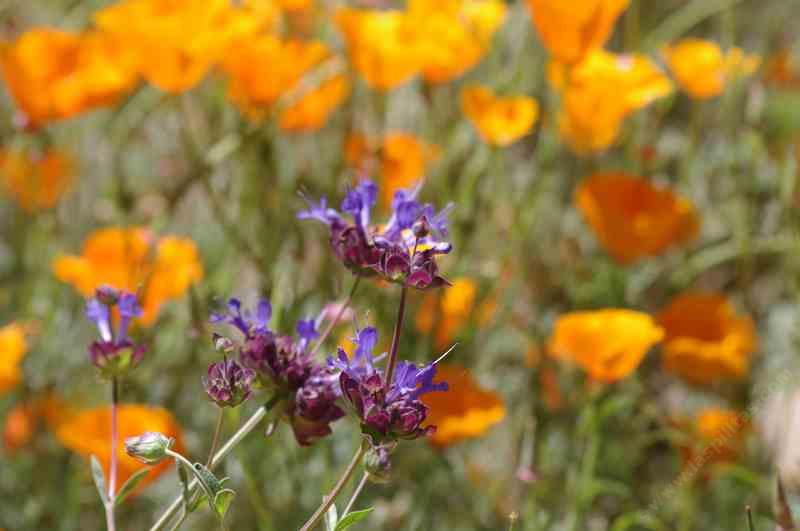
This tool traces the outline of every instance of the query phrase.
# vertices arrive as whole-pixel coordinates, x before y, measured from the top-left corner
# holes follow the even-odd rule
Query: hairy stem
[[[219,412],[212,441],[208,457],[206,463],[206,467],[210,467],[212,461],[218,444],[222,429],[224,417],[224,409],[219,407]]]
[[[404,317],[407,290],[407,286],[403,284],[401,295],[391,346],[389,356],[387,363],[385,385],[387,390],[391,384],[394,372],[397,362],[397,356],[402,325]]]
[[[300,531],[310,531],[320,522],[327,511],[334,502],[336,498],[349,481],[360,462],[365,452],[365,445],[361,444],[355,453],[351,461],[338,481],[329,494],[323,498],[323,502],[313,514],[309,520],[304,524]]]
[[[117,410],[119,390],[118,378],[113,377],[111,383],[111,433],[110,464],[108,494],[108,499],[105,508],[107,527],[107,531],[115,531],[115,519],[114,515],[117,472],[117,442],[118,438],[117,417]]]
[[[208,467],[212,470],[252,431],[275,405],[284,398],[280,395],[276,395],[265,404],[256,410],[253,414],[225,444],[217,452],[212,459]],[[179,510],[183,503],[183,498],[180,494],[167,509],[150,529],[150,531],[157,531],[163,528],[168,522]],[[189,484],[189,489],[190,493],[196,489],[198,484],[197,480],[193,479]]]
[[[367,482],[369,478],[369,474],[365,471],[360,481],[353,493],[344,510],[340,517],[343,518],[350,512],[357,499],[361,493]]]

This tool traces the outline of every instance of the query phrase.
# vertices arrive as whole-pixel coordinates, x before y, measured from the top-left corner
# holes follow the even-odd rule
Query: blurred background
[[[145,308],[132,333],[149,347],[145,361],[121,383],[121,435],[153,430],[171,434],[191,460],[204,461],[218,413],[200,383],[209,363],[217,360],[207,316],[227,296],[273,301],[272,329],[290,333],[297,319],[317,315],[330,303],[345,300],[354,277],[332,254],[325,226],[296,219],[305,195],[338,204],[349,187],[368,177],[381,187],[374,220],[386,220],[394,191],[424,182],[420,197],[441,207],[453,202],[449,231],[454,250],[438,262],[451,288],[410,293],[399,355],[426,364],[458,342],[439,372],[452,389],[428,398],[436,436],[399,445],[389,483],[369,484],[356,505],[375,509],[355,530],[747,530],[746,506],[752,507],[754,529],[794,529],[790,514],[800,492],[800,391],[797,387],[800,253],[800,3],[796,0],[352,0],[218,0],[20,1],[0,2],[0,190],[0,465],[0,526],[8,531],[105,529],[105,519],[90,473],[89,455],[109,463],[108,383],[100,379],[85,353],[96,332],[84,316],[85,298],[103,283],[139,292]],[[312,447],[300,447],[285,424],[266,437],[267,422],[243,441],[219,468],[238,494],[225,523],[229,529],[297,530],[339,476],[359,442],[358,423],[348,418]],[[159,467],[117,513],[118,530],[148,529],[180,489],[174,469]],[[387,350],[400,294],[396,285],[363,280],[351,303],[357,319],[378,327],[382,349]],[[267,396],[262,394],[224,414],[223,437],[229,436]],[[343,319],[321,351],[352,348],[353,320]],[[190,515],[184,529],[218,529],[208,509]],[[143,467],[119,450],[122,480]]]

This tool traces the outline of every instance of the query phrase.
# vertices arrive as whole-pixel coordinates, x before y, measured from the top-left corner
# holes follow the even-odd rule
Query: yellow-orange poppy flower
[[[725,379],[741,379],[748,374],[751,356],[757,345],[754,323],[750,317],[737,314],[731,302],[722,295],[714,293],[687,293],[674,298],[656,317],[666,334],[663,350],[663,365],[666,370],[678,374],[693,384],[710,384]]]
[[[712,98],[721,94],[728,82],[737,77],[748,75],[753,73],[760,63],[760,58],[755,55],[745,54],[740,48],[733,48],[724,54],[717,43],[701,39],[689,38],[681,41],[671,46],[665,46],[662,50],[670,69],[679,85],[686,91],[691,98],[700,100]]]
[[[66,409],[62,400],[54,395],[41,396],[28,401],[15,404],[6,415],[3,427],[3,443],[7,452],[16,452],[27,446],[39,428],[42,420],[46,422],[48,426],[54,426],[65,418]]]
[[[534,24],[545,46],[557,61],[568,63],[577,62],[593,49],[603,47],[610,36],[617,19],[627,7],[631,0],[574,0],[567,2],[560,0],[526,0]]]
[[[296,39],[283,40],[272,35],[264,35],[242,43],[228,52],[223,63],[223,69],[228,75],[228,98],[252,119],[257,119],[264,115],[283,96],[297,85],[306,73],[330,56],[330,51],[326,45],[318,41],[304,41]],[[329,106],[332,101],[343,99],[349,89],[348,81],[338,78],[333,78],[333,84],[318,88],[305,96],[310,98],[305,104]],[[303,112],[303,101],[295,103],[294,109],[290,109],[287,125],[293,125],[290,120],[300,119]],[[319,106],[317,117],[320,109],[327,110]]]
[[[54,273],[59,279],[72,285],[84,296],[91,296],[96,288],[105,285],[140,293],[144,312],[142,324],[153,324],[162,304],[168,300],[182,296],[191,285],[202,279],[203,269],[195,244],[190,240],[167,235],[157,240],[144,229],[112,227],[96,231],[85,241],[81,256],[60,256],[53,263]]]
[[[309,9],[314,6],[314,0],[278,0],[278,4],[280,8],[290,12],[304,11]]]
[[[502,24],[507,10],[503,2],[496,0],[411,0],[408,4],[408,13],[420,30],[420,41],[419,50],[423,79],[432,84],[446,83],[459,77],[478,63],[487,53],[493,35]]]
[[[15,388],[20,382],[22,378],[22,374],[20,366],[21,361],[27,351],[27,344],[24,329],[22,325],[15,323],[11,323],[0,328],[0,396]]]
[[[44,209],[53,208],[72,183],[74,176],[72,159],[65,154],[55,149],[49,149],[43,153],[34,153],[29,150],[21,151],[0,150],[0,178],[9,195],[25,210],[31,212]]]
[[[608,253],[619,263],[628,264],[647,256],[658,255],[673,245],[685,243],[698,235],[700,221],[694,207],[688,200],[678,196],[668,189],[657,187],[645,179],[619,172],[596,173],[587,178],[577,187],[574,197],[575,203]]]
[[[250,1],[238,6],[228,0],[205,0],[198,2],[191,0],[121,0],[95,13],[94,20],[97,26],[116,36],[136,53],[141,74],[151,83],[166,92],[181,92],[194,87],[221,58],[231,46],[250,39],[273,21],[277,13],[271,2]]]
[[[182,430],[172,415],[166,409],[136,404],[120,404],[118,408],[117,416],[118,428],[118,442],[116,452],[118,467],[118,487],[132,475],[141,469],[149,467],[151,471],[140,484],[140,488],[153,481],[171,466],[171,460],[166,460],[155,466],[150,467],[129,456],[125,451],[124,442],[126,438],[136,436],[146,432],[158,432],[175,439],[174,449],[180,453],[184,453]],[[87,459],[94,456],[99,460],[108,479],[111,453],[111,410],[109,405],[104,407],[74,412],[55,426],[55,435],[62,445]]]
[[[422,65],[419,48],[419,29],[405,11],[395,10],[367,10],[344,7],[338,9],[335,15],[336,21],[345,38],[351,63],[355,69],[371,87],[380,90],[390,90],[408,82],[419,73]]]
[[[594,50],[578,63],[569,67],[554,62],[548,70],[548,79],[561,96],[561,110],[559,114],[559,131],[575,152],[580,154],[605,150],[613,144],[617,138],[623,122],[628,115],[671,93],[673,89],[672,83],[651,60],[641,55],[617,55],[601,50]]]
[[[477,286],[473,279],[461,277],[453,280],[451,286],[440,295],[431,293],[426,295],[416,317],[416,327],[421,332],[427,334],[435,330],[435,343],[437,348],[441,349],[449,347],[453,339],[469,320],[472,315],[477,294]]]
[[[68,118],[95,108],[114,104],[135,86],[138,76],[134,57],[122,42],[109,35],[95,31],[76,34],[43,27],[30,29],[14,42],[0,45],[0,66],[10,92],[24,117],[27,126],[36,127],[52,120]]]
[[[691,470],[695,474],[700,474],[701,479],[707,478],[709,471],[707,467],[735,461],[742,451],[744,437],[749,430],[750,426],[746,418],[739,411],[714,407],[710,407],[698,411],[694,419],[687,427],[685,423],[680,423],[691,439],[688,443],[679,447],[683,462],[683,470]]]
[[[649,315],[635,311],[623,309],[605,309],[593,311],[581,311],[564,314],[558,318],[548,345],[548,351],[553,357],[564,360],[568,360],[582,367],[592,379],[604,382],[615,382],[628,376],[639,366],[646,353],[664,337],[664,330],[656,324]]]
[[[280,126],[283,130],[291,132],[309,132],[319,130],[326,122],[328,118],[350,94],[350,83],[347,77],[343,75],[336,75],[305,93],[295,102],[290,105],[283,113],[280,120]]]
[[[426,424],[436,426],[436,432],[428,438],[433,445],[445,447],[467,439],[478,438],[484,435],[490,428],[503,420],[506,414],[504,401],[498,393],[481,388],[467,369],[461,366],[441,363],[437,367],[436,380],[448,382],[448,393],[429,393],[420,398],[429,409]]]
[[[470,86],[463,89],[461,93],[461,106],[464,113],[477,130],[482,138],[489,144],[500,146],[507,146],[513,143],[528,133],[536,122],[539,112],[539,105],[535,99],[523,96],[505,97],[500,97],[488,88],[481,86]]]

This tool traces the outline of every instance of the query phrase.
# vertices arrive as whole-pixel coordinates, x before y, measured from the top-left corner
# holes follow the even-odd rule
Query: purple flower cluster
[[[87,301],[86,308],[86,317],[96,325],[100,335],[100,339],[92,342],[89,348],[89,359],[101,372],[105,377],[114,377],[123,375],[129,370],[135,368],[142,360],[146,347],[142,345],[135,344],[128,336],[128,332],[132,319],[139,317],[143,312],[137,301],[136,296],[132,293],[117,290],[110,287],[104,286],[96,290],[95,297]],[[119,320],[115,331],[112,322],[112,310],[115,306],[118,310]]]
[[[339,396],[336,374],[332,369],[314,361],[307,350],[309,343],[319,335],[314,320],[299,320],[296,327],[297,337],[277,335],[269,329],[268,323],[271,317],[271,306],[267,300],[260,301],[254,313],[243,309],[239,300],[231,298],[225,312],[212,314],[211,322],[231,324],[243,334],[242,342],[218,339],[227,351],[238,351],[239,358],[236,364],[244,370],[252,372],[257,383],[285,397],[284,415],[293,428],[296,439],[303,446],[331,433],[330,423],[344,416],[344,412],[335,404]]]
[[[241,366],[236,360],[227,358],[220,362],[213,363],[209,366],[207,374],[203,379],[203,385],[210,399],[220,407],[236,407],[249,398],[252,388],[252,382],[255,377],[255,371]]]
[[[431,204],[421,204],[416,198],[420,190],[419,186],[411,190],[400,190],[395,193],[392,203],[392,213],[386,224],[379,227],[371,224],[371,211],[377,200],[377,186],[369,180],[364,180],[347,193],[341,205],[341,211],[350,215],[351,221],[334,209],[329,208],[324,197],[317,203],[309,202],[309,209],[298,214],[299,219],[315,219],[330,226],[330,243],[338,259],[356,275],[365,276],[379,275],[387,280],[414,287],[422,290],[450,284],[439,273],[435,256],[451,252],[452,245],[442,239],[447,237],[447,216],[450,206],[437,213]]]
[[[425,393],[448,390],[445,382],[433,383],[437,367],[433,363],[421,367],[409,362],[400,362],[390,384],[386,384],[384,373],[375,367],[375,362],[384,356],[375,357],[372,353],[377,342],[376,328],[368,327],[357,332],[355,340],[357,347],[351,359],[340,347],[336,358],[329,358],[329,366],[340,369],[339,381],[342,394],[361,420],[363,432],[370,437],[374,447],[401,439],[413,439],[430,434],[435,430],[434,426],[423,427],[429,408],[418,399]]]

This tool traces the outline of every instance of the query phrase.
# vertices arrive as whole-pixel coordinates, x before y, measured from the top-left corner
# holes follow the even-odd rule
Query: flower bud
[[[417,238],[423,238],[429,235],[431,230],[431,226],[430,223],[425,215],[423,215],[413,223],[412,228],[413,235]]]
[[[103,304],[107,306],[112,306],[116,305],[119,299],[120,294],[118,290],[110,286],[105,285],[97,288],[95,293],[95,297]]]
[[[367,452],[364,459],[365,469],[369,477],[370,481],[377,483],[387,483],[390,479],[391,472],[390,449],[385,445],[379,446],[371,446]]]
[[[127,454],[146,464],[155,465],[168,456],[167,451],[175,440],[160,433],[154,432],[147,432],[138,436],[130,437],[125,440],[125,447]]]

